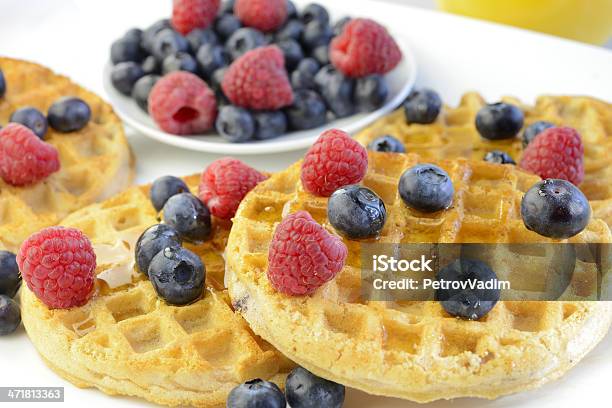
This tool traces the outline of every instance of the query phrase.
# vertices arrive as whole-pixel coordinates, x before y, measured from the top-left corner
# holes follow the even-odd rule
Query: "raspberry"
[[[21,186],[33,184],[43,180],[53,173],[60,169],[60,164],[58,152],[55,147],[43,141],[39,138],[28,128],[20,124],[10,123],[0,131],[0,177],[7,183],[14,186]]]
[[[213,126],[217,111],[216,99],[213,92],[204,81],[195,75],[184,71],[176,71],[162,77],[153,87],[149,96],[148,103],[150,115],[162,130],[177,135],[184,135],[202,133],[208,130]]]
[[[368,158],[366,149],[341,130],[332,129],[322,133],[306,154],[301,168],[301,180],[305,190],[316,195],[327,197],[339,188],[351,184],[359,183],[367,172]]]
[[[282,26],[287,18],[287,0],[236,0],[234,7],[234,13],[239,20],[246,26],[255,28],[265,32],[274,31]]]
[[[206,28],[213,22],[218,12],[220,0],[173,0],[173,7],[171,23],[174,28],[184,36],[196,28]]]
[[[293,102],[293,94],[286,70],[282,51],[276,46],[266,46],[249,51],[232,63],[223,78],[222,83],[223,92],[233,104],[249,109],[264,110],[276,110],[289,105]]]
[[[401,50],[393,38],[384,27],[372,20],[368,19],[356,18],[346,24],[341,34],[333,39],[330,45],[330,60],[335,67],[349,77],[362,77],[372,74],[385,74],[397,66],[402,58]]]
[[[520,165],[521,168],[534,173],[545,179],[553,178],[566,180],[578,186],[582,181],[584,177],[584,149],[580,135],[575,129],[568,127],[556,127],[547,129],[537,135],[529,145],[525,148]]]
[[[84,304],[91,298],[95,275],[96,257],[89,239],[80,231],[74,228],[50,227],[32,235],[23,243],[17,256],[17,262],[22,275],[28,286],[42,302],[51,308],[66,309]]]
[[[223,219],[230,219],[234,216],[239,205],[242,200],[246,195],[250,191],[260,182],[267,177],[239,160],[231,158],[221,158],[211,163],[206,170],[202,173],[199,188],[199,199],[206,204],[213,216]]]
[[[348,251],[345,245],[340,238],[328,232],[314,220],[307,211],[299,211],[286,217],[277,227],[271,242],[268,257],[269,261],[267,275],[273,287],[279,292],[294,296],[307,295],[314,293],[323,284],[333,279],[344,266]]]

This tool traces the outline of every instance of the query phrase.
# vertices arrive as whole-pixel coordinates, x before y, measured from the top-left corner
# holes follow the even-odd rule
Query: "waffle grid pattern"
[[[577,355],[564,355],[564,348],[592,319],[599,319],[600,332],[607,330],[610,320],[610,307],[603,303],[571,302],[501,302],[482,320],[471,323],[450,317],[437,302],[363,302],[360,297],[361,275],[360,243],[344,239],[349,251],[348,263],[338,276],[311,297],[290,298],[275,292],[266,278],[268,245],[277,224],[286,214],[305,209],[330,232],[334,232],[326,217],[327,199],[313,196],[303,190],[299,182],[300,162],[260,185],[242,202],[228,242],[229,287],[231,296],[253,329],[290,358],[319,374],[372,393],[406,398],[423,402],[434,399],[464,396],[494,397],[523,388],[533,387],[559,375],[577,361]],[[404,206],[397,191],[397,183],[403,171],[422,160],[415,155],[369,153],[369,170],[362,184],[374,190],[385,202],[389,216],[378,242],[435,242],[443,243],[548,242],[545,238],[526,230],[522,224],[519,209],[522,193],[540,179],[510,167],[462,159],[436,162],[450,174],[456,190],[453,206],[448,211],[432,214],[421,213]],[[584,232],[573,238],[572,242],[611,242],[610,232],[605,222],[594,218]],[[593,339],[603,334],[592,332]]]
[[[8,123],[11,114],[17,109],[28,106],[35,107],[45,114],[53,102],[64,96],[78,96],[88,103],[92,111],[92,119],[85,128],[77,132],[62,134],[49,128],[46,141],[58,148],[61,165],[61,170],[40,183],[26,187],[12,187],[0,179],[0,248],[16,251],[23,240],[36,231],[57,223],[69,213],[92,203],[109,197],[130,185],[133,177],[133,159],[120,121],[109,105],[96,95],[71,82],[68,78],[56,74],[44,67],[33,63],[0,57],[0,67],[3,71],[7,84],[7,93],[0,100],[0,126]]]
[[[436,121],[431,125],[407,124],[402,108],[374,123],[359,133],[355,138],[362,144],[366,146],[377,137],[388,134],[398,138],[404,145],[407,152],[419,154],[424,160],[449,159],[460,157],[477,160],[482,160],[487,152],[494,150],[502,150],[509,154],[518,164],[522,153],[522,142],[520,138],[498,141],[491,141],[481,137],[475,127],[475,116],[486,103],[481,95],[471,92],[464,95],[456,107],[445,106]],[[612,149],[612,105],[590,97],[554,96],[539,96],[534,106],[530,106],[513,97],[501,98],[505,102],[512,103],[522,109],[525,115],[525,127],[537,121],[546,121],[559,125],[572,126],[581,134],[585,148],[585,178],[580,188],[591,201],[595,214],[612,226],[612,157],[609,153]]]
[[[211,407],[224,406],[227,395],[235,385],[253,378],[267,378],[282,384],[292,365],[268,344],[252,334],[245,321],[232,310],[228,295],[223,286],[224,264],[222,256],[229,231],[227,225],[215,221],[215,236],[204,244],[188,247],[202,257],[207,269],[207,292],[203,299],[183,307],[170,306],[158,298],[150,282],[138,274],[131,284],[112,288],[105,281],[97,280],[96,295],[86,306],[67,310],[48,310],[30,291],[24,290],[23,307],[24,322],[29,335],[43,357],[60,373],[67,372],[67,377],[84,386],[95,386],[111,394],[137,395],[161,404]],[[113,246],[119,240],[125,244],[131,256],[136,239],[147,227],[158,222],[156,213],[149,201],[147,188],[132,188],[114,198],[72,214],[60,224],[81,229],[91,239],[95,249],[101,245]],[[99,275],[110,267],[101,260],[96,271]],[[198,176],[187,179],[191,188],[196,192]]]

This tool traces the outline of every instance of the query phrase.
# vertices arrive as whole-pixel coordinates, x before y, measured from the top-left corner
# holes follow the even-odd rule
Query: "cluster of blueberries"
[[[196,197],[190,193],[187,185],[179,178],[165,175],[154,182],[150,191],[150,199],[155,209],[163,212],[164,224],[157,224],[147,229],[138,240],[135,250],[136,264],[139,270],[149,278],[158,295],[168,303],[174,305],[183,305],[191,303],[200,298],[203,292],[206,273],[205,267],[198,255],[182,247],[183,240],[191,242],[201,242],[210,238],[211,232],[211,217],[207,207]],[[340,408],[343,404],[345,393],[344,386],[321,378],[298,366],[288,375],[285,395],[276,384],[259,379],[250,380],[232,390],[227,401],[227,408],[246,408],[258,406],[285,408],[288,401],[293,408],[327,407]]]
[[[477,113],[475,126],[482,137],[491,140],[500,140],[513,138],[518,135],[524,123],[524,114],[519,108],[511,104],[500,102],[486,105]],[[423,124],[430,124],[436,121],[442,107],[441,97],[432,89],[421,89],[411,93],[403,103],[405,118],[408,123]],[[384,135],[375,139],[368,145],[369,149],[375,151],[405,153],[405,145],[393,135]],[[527,126],[521,136],[524,149],[536,136],[545,130],[555,126],[552,122],[539,121]],[[515,160],[507,153],[498,149],[485,153],[484,160],[488,162],[500,164],[516,164]]]
[[[335,119],[349,116],[359,111],[372,111],[383,105],[388,95],[388,88],[383,75],[374,75],[357,79],[348,78],[329,64],[329,44],[334,36],[339,34],[350,19],[346,17],[331,25],[328,11],[321,5],[313,3],[298,11],[292,1],[288,1],[288,18],[284,26],[274,32],[265,34],[253,28],[243,27],[233,12],[234,0],[225,0],[212,27],[205,29],[195,29],[184,37],[174,30],[167,19],[158,21],[144,31],[136,28],[130,30],[111,45],[111,60],[114,65],[111,74],[111,82],[118,91],[133,98],[144,111],[148,111],[148,97],[152,88],[161,76],[173,71],[187,71],[198,75],[215,91],[220,109],[216,125],[218,133],[229,142],[272,139],[290,130],[296,131],[315,128]],[[269,44],[275,44],[282,50],[294,95],[293,105],[279,111],[251,111],[230,104],[221,89],[221,82],[228,67],[233,61],[248,51]]]
[[[137,242],[135,249],[136,264],[140,272],[149,278],[158,295],[169,304],[178,305],[188,304],[200,298],[203,292],[206,275],[206,269],[199,256],[182,246],[183,241],[199,243],[210,238],[212,231],[211,215],[209,209],[197,197],[190,193],[188,186],[179,177],[165,176],[156,180],[151,187],[150,194],[151,201],[156,211],[163,211],[163,224],[153,225],[142,234]]]
[[[46,116],[36,108],[32,107],[22,107],[13,112],[9,118],[9,122],[22,124],[32,130],[40,139],[44,140],[49,126],[57,131],[66,133],[80,130],[89,122],[91,115],[91,111],[86,102],[79,98],[75,97],[63,97],[52,104],[49,108]],[[2,70],[0,70],[0,98],[4,96],[7,86]]]
[[[22,280],[16,260],[16,255],[8,251],[0,251],[0,336],[11,334],[18,328],[21,322],[21,316],[19,306],[13,299],[21,285]]]

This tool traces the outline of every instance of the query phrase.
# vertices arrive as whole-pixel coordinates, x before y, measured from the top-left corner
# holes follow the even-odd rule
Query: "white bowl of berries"
[[[398,107],[411,90],[416,80],[417,68],[414,56],[406,39],[370,19],[348,17],[345,11],[313,4],[298,9],[290,0],[271,0],[278,3],[270,13],[249,9],[248,2],[239,2],[243,7],[237,7],[230,1],[223,2],[218,10],[194,14],[193,10],[173,10],[172,18],[160,20],[144,30],[132,29],[112,44],[110,60],[104,71],[105,89],[118,115],[130,126],[147,136],[164,143],[192,150],[226,154],[256,154],[295,150],[309,147],[325,128],[339,128],[351,134]]]

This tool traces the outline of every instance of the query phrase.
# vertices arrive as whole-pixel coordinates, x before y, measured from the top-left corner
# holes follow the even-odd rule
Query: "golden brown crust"
[[[424,160],[439,159],[450,159],[462,157],[481,161],[486,153],[493,150],[502,150],[509,154],[518,164],[523,151],[521,137],[508,140],[492,141],[481,137],[475,127],[475,118],[477,113],[486,102],[482,96],[474,92],[470,92],[463,95],[457,107],[444,106],[436,121],[431,125],[407,124],[402,108],[377,121],[356,135],[356,140],[366,146],[377,137],[388,134],[394,136],[404,143],[407,152],[419,154]],[[537,121],[547,121],[557,125],[571,126],[578,130],[582,137],[585,149],[585,178],[583,183],[579,186],[592,203],[595,215],[612,225],[612,157],[609,153],[612,149],[612,104],[588,96],[555,96],[545,95],[537,98],[535,105],[530,106],[513,97],[506,97],[501,100],[520,106],[525,115],[525,127]]]
[[[305,209],[327,229],[334,232],[326,217],[327,198],[315,197],[304,191],[299,180],[300,162],[257,186],[243,201],[234,220],[227,247],[228,281],[230,296],[254,331],[290,358],[321,376],[375,394],[404,398],[420,402],[466,396],[493,398],[509,393],[536,387],[561,375],[579,361],[607,333],[612,316],[612,304],[603,302],[500,302],[483,320],[471,322],[453,318],[436,302],[365,302],[360,299],[360,243],[344,239],[350,252],[346,265],[335,279],[322,287],[312,297],[289,297],[274,291],[266,276],[268,246],[277,223],[288,213]],[[455,187],[455,200],[451,209],[436,214],[422,214],[403,205],[397,191],[398,180],[403,171],[422,160],[416,155],[369,153],[369,171],[363,182],[385,201],[388,217],[378,242],[551,242],[525,229],[520,217],[519,207],[523,193],[540,179],[513,167],[460,159],[434,162],[449,172]],[[584,231],[570,242],[611,242],[611,232],[603,220],[593,219]]]
[[[26,187],[12,187],[0,179],[0,248],[6,248],[15,252],[23,240],[36,231],[48,226],[56,224],[69,213],[97,201],[105,199],[129,186],[134,178],[134,159],[123,129],[123,125],[110,106],[96,95],[73,83],[69,79],[35,63],[0,57],[0,65],[7,83],[7,93],[0,100],[0,124],[7,123],[11,114],[17,109],[27,106],[35,107],[45,114],[52,103],[64,96],[78,96],[88,103],[92,111],[91,122],[81,131],[62,134],[49,128],[46,141],[58,149],[62,169],[42,182]]]
[[[230,225],[214,220],[214,237],[204,244],[187,246],[201,257],[207,268],[206,293],[202,299],[190,305],[179,307],[170,306],[158,298],[150,282],[137,273],[129,284],[113,288],[103,281],[97,279],[95,296],[85,306],[68,310],[50,310],[26,288],[22,289],[22,316],[28,335],[41,355],[53,370],[79,387],[95,387],[109,394],[137,396],[160,404],[174,406],[223,407],[230,389],[251,378],[264,378],[282,385],[293,364],[253,333],[243,319],[233,311],[224,284],[224,264],[223,255]],[[110,199],[75,212],[62,221],[61,225],[78,228],[91,239],[97,254],[122,242],[128,247],[130,269],[133,261],[132,248],[139,235],[149,226],[158,223],[157,214],[151,204],[147,186],[131,188]],[[99,254],[97,276],[116,266]],[[197,191],[198,176],[189,176],[186,180],[192,191]]]

